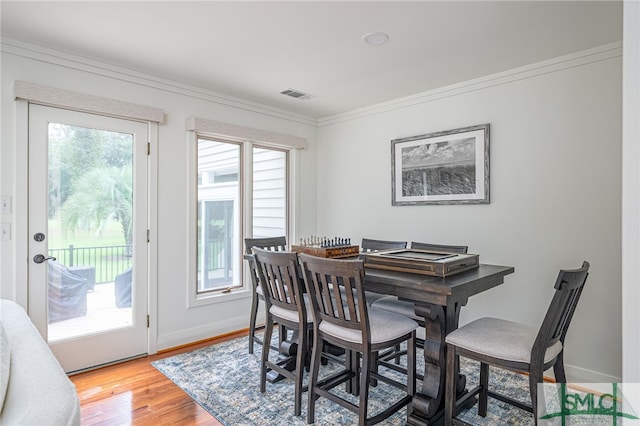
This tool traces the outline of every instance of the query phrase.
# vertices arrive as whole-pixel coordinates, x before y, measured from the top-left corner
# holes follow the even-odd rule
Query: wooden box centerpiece
[[[330,247],[326,247],[302,245],[291,245],[291,251],[302,253],[325,258],[339,258],[356,257],[359,253],[359,245],[343,245]]]
[[[398,250],[391,250],[361,253],[360,256],[364,261],[365,267],[413,273],[425,275],[444,277],[475,268],[479,267],[479,256],[475,254],[462,254],[438,251],[415,249],[402,249]]]

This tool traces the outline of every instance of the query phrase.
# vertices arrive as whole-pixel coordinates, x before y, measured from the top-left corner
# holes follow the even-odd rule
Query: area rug
[[[248,354],[248,338],[244,337],[156,361],[152,365],[165,375],[222,423],[229,426],[249,425],[254,426],[269,425],[306,425],[307,402],[305,393],[302,402],[302,417],[293,416],[293,383],[289,380],[283,380],[274,384],[267,382],[267,388],[264,394],[259,391],[259,380],[261,345],[256,345],[255,354]],[[477,405],[461,413],[458,417],[470,423],[480,425],[534,425],[532,415],[496,400],[490,399],[488,415],[484,418],[477,416]],[[524,401],[528,400],[528,379],[522,375],[496,369],[492,369],[490,376],[490,387]],[[316,425],[357,425],[357,418],[353,413],[321,397],[316,404]],[[369,410],[373,413],[380,411],[381,407],[397,395],[397,389],[381,384],[371,390]],[[461,372],[466,375],[468,386],[475,386],[478,381],[478,365],[462,359]],[[406,407],[381,424],[388,425],[404,425],[406,418]],[[382,373],[392,375],[396,373],[381,368]],[[418,369],[422,370],[422,360],[419,359]],[[273,360],[278,355],[273,352]],[[324,367],[324,372],[332,367]],[[418,380],[418,390],[422,386]]]

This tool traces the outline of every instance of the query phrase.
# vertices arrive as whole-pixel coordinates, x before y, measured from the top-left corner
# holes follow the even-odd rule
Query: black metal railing
[[[55,257],[58,262],[68,267],[85,266],[95,267],[96,284],[114,282],[115,276],[125,271],[132,266],[132,245],[76,247],[72,244],[65,248],[54,248],[48,250],[49,256]],[[204,288],[214,287],[221,281],[226,282],[232,279],[232,268],[231,251],[224,240],[213,240],[208,242],[203,246],[198,248],[199,271],[204,271],[206,284]],[[206,267],[201,267],[204,260]]]
[[[232,253],[231,244],[227,241],[220,238],[215,240],[209,240],[204,244],[198,244],[198,270],[199,290],[208,290],[220,287],[228,287],[231,280],[232,282]]]
[[[66,248],[54,248],[48,250],[49,256],[55,257],[57,261],[68,267],[81,266],[91,266],[95,267],[96,284],[110,282],[114,282],[115,276],[123,272],[132,266],[132,245],[105,246],[85,247],[74,247],[74,245],[70,245]]]

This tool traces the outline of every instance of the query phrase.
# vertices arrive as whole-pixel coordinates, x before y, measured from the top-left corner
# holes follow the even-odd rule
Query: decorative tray
[[[361,253],[360,258],[364,260],[365,267],[413,273],[425,275],[444,277],[475,268],[479,267],[479,256],[476,254],[463,254],[439,251],[412,249],[403,249],[399,250],[391,250]]]

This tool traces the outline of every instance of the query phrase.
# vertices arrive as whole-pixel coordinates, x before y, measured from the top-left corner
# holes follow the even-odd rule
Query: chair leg
[[[407,393],[412,396],[415,395],[416,387],[416,346],[415,331],[412,338],[407,341]]]
[[[372,353],[362,353],[362,364],[360,372],[359,388],[359,392],[358,423],[361,426],[365,425],[367,421],[367,414],[369,390],[369,385],[371,374],[371,363]],[[358,358],[356,354],[354,358]]]
[[[251,309],[250,313],[249,336],[249,354],[254,354],[254,347],[255,333],[256,323],[258,308],[258,294],[254,291],[252,299]]]
[[[544,372],[540,371],[533,370],[529,372],[529,384],[532,408],[534,419],[535,426],[538,424],[538,384],[543,383],[543,373]]]
[[[376,372],[376,374],[379,370],[379,357],[380,353],[376,351],[373,355],[372,364],[372,371]],[[377,384],[377,379],[376,379],[372,377],[370,381],[370,383],[372,387],[376,387],[378,383]]]
[[[266,384],[267,364],[269,353],[269,346],[264,344],[263,343],[262,358],[260,380],[260,392],[264,393],[266,390]],[[268,342],[270,341],[273,329],[273,321],[268,317],[265,325],[264,338],[263,342]]]
[[[478,415],[482,417],[486,417],[487,413],[488,403],[488,392],[489,370],[489,366],[487,363],[481,362],[480,367],[480,389],[478,407]]]
[[[349,371],[355,373],[355,379],[351,379],[345,382],[345,392],[346,392],[355,396],[359,396],[359,381],[357,380],[358,376],[359,362],[359,358],[357,353],[351,350],[345,350],[344,363],[344,367]]]
[[[302,383],[302,380],[304,372],[306,355],[306,350],[308,343],[308,334],[306,329],[302,328],[299,332],[299,343],[296,356],[295,375],[295,379],[294,396],[295,400],[294,405],[294,416],[301,416]]]
[[[283,325],[279,325],[279,346],[280,348],[282,344],[288,337],[287,328]]]
[[[453,419],[455,411],[456,398],[455,391],[456,386],[455,373],[455,347],[450,344],[446,344],[446,360],[445,403],[445,416],[444,418],[446,426],[453,426]]]
[[[314,391],[317,383],[319,368],[321,361],[322,347],[324,343],[322,339],[318,339],[316,334],[316,340],[312,350],[311,369],[308,381],[308,396],[307,419],[308,424],[314,423],[315,413],[315,402],[317,398]]]
[[[560,352],[553,367],[554,371],[554,374],[556,383],[566,383],[566,376],[564,367],[563,356],[563,352]]]

